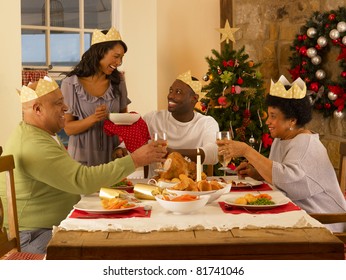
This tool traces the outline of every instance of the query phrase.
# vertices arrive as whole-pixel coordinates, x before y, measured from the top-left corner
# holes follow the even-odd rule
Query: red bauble
[[[321,50],[322,48],[320,45],[316,44],[315,49],[317,50]]]
[[[330,109],[331,108],[331,104],[329,103],[325,103],[324,106],[325,109]]]
[[[227,98],[225,96],[221,96],[218,98],[218,102],[221,106],[225,106],[227,103]]]
[[[303,35],[303,40],[306,40],[308,38],[306,34]]]
[[[312,83],[311,83],[309,87],[310,89],[311,90],[315,92],[318,92],[319,86],[318,82],[314,82]]]
[[[334,21],[336,17],[336,15],[334,14],[330,14],[328,17],[328,18],[330,21]]]
[[[299,41],[303,41],[304,40],[302,35],[298,35],[298,37],[297,37]]]
[[[306,56],[307,51],[307,47],[306,46],[302,46],[301,48],[300,46],[299,52],[300,54]]]
[[[342,71],[344,72],[341,72],[341,76],[342,78],[346,78],[346,71]]]
[[[307,64],[307,61],[303,60],[302,63],[303,66]]]
[[[244,81],[240,76],[237,81],[238,84],[241,85],[242,85]]]
[[[310,83],[311,82],[310,78],[306,77],[305,76],[304,80],[306,83]]]

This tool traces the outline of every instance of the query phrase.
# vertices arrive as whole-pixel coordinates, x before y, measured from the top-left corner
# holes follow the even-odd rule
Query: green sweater
[[[60,223],[72,209],[74,204],[78,203],[81,194],[90,194],[96,192],[102,187],[106,187],[116,183],[133,172],[135,167],[131,157],[127,156],[109,163],[91,167],[84,166],[70,157],[62,144],[59,145],[55,139],[46,132],[36,127],[21,122],[9,139],[4,149],[3,155],[12,154],[15,160],[15,169],[14,173],[19,224],[19,230],[30,230],[40,228],[49,228]],[[4,209],[7,209],[5,176],[0,176],[0,195],[4,205]],[[7,225],[6,214],[5,216],[5,224]]]

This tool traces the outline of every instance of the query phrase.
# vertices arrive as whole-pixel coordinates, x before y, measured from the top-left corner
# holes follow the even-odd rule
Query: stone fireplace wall
[[[346,0],[333,0],[329,1],[323,0],[221,0],[220,4],[221,10],[221,25],[224,24],[226,17],[233,27],[241,28],[235,34],[236,43],[233,45],[234,49],[238,49],[243,46],[253,61],[262,63],[260,70],[265,81],[266,87],[268,92],[271,79],[277,80],[282,74],[290,78],[288,70],[290,66],[288,59],[291,53],[290,48],[296,35],[300,29],[312,15],[313,11],[319,11],[323,12],[336,9],[341,6],[346,6]],[[309,124],[309,128],[320,134],[321,140],[327,148],[329,155],[338,175],[339,173],[340,157],[339,148],[340,142],[346,141],[346,119],[324,118],[320,113],[316,112],[311,123]],[[330,69],[330,71],[340,73],[339,69]]]

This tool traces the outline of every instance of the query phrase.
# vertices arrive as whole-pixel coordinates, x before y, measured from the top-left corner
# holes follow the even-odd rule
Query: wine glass
[[[157,131],[159,132],[154,132],[152,136],[152,140],[155,141],[162,140],[166,141],[165,144],[158,146],[167,146],[167,136],[166,132],[162,131]],[[160,162],[158,163],[156,163],[156,168],[153,170],[157,173],[167,171],[163,168],[163,164]]]
[[[218,155],[219,163],[223,166],[217,169],[222,170],[224,171],[224,176],[226,176],[226,172],[231,173],[232,170],[227,166],[229,161],[223,155],[219,153]],[[216,133],[216,140],[231,140],[231,135],[230,131],[220,131]]]

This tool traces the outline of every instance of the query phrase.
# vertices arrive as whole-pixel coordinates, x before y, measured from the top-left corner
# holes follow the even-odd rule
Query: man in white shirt
[[[209,165],[215,165],[218,161],[218,148],[216,144],[216,134],[219,130],[219,126],[215,119],[210,116],[203,115],[195,111],[194,108],[199,98],[199,94],[202,88],[202,84],[195,78],[191,77],[190,70],[177,77],[171,86],[167,98],[168,102],[168,106],[167,110],[155,111],[145,114],[143,118],[147,124],[151,136],[155,132],[162,131],[166,132],[168,145],[167,151],[170,152],[176,151],[196,162],[197,152],[198,147],[201,155],[202,164]],[[149,177],[155,175],[150,167],[149,172]]]

